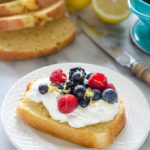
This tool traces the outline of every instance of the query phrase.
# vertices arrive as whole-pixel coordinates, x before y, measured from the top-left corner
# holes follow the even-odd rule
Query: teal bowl
[[[128,6],[131,11],[139,17],[139,19],[134,25],[132,28],[131,33],[131,37],[133,41],[140,49],[149,54],[150,54],[150,0],[128,0]]]

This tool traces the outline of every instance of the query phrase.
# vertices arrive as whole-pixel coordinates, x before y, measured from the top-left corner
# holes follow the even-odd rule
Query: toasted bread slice
[[[0,33],[0,60],[20,60],[25,59],[34,58],[50,54],[51,53],[55,52],[66,46],[74,40],[76,29],[75,25],[68,19],[65,17],[60,18],[60,19],[50,22],[47,23],[43,26],[35,28],[30,28],[22,30],[5,32]]]
[[[67,140],[71,142],[89,147],[99,148],[103,148],[108,146],[113,143],[114,143],[115,138],[120,132],[124,127],[126,122],[125,111],[125,109],[122,101],[120,99],[119,102],[119,113],[115,116],[113,120],[108,122],[95,124],[96,125],[91,125],[86,127],[78,128],[73,128],[68,125],[68,123],[61,123],[52,119],[48,112],[42,103],[36,103],[30,100],[26,97],[26,92],[23,97],[21,99],[18,104],[17,110],[17,114],[22,120],[35,128],[36,128],[42,131],[53,135],[59,138]],[[27,90],[28,91],[31,87],[33,83],[34,82],[30,82],[28,85]]]
[[[9,0],[5,1],[7,0],[0,2],[0,17],[9,16],[20,14],[27,13],[25,12],[35,11],[40,9],[45,8],[49,6],[53,3],[59,1],[57,0],[11,0],[7,1]]]
[[[46,8],[35,12],[22,14],[13,16],[5,17],[0,18],[0,32],[15,30],[17,30],[31,27],[35,27],[43,25],[48,21],[51,21],[59,18],[65,15],[66,10],[65,1],[66,0],[57,0],[59,1]]]

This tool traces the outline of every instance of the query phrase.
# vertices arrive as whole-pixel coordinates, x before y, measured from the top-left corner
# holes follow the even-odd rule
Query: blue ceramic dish
[[[150,4],[145,1],[149,1],[147,0],[128,0],[128,5],[131,11],[139,17],[139,19],[134,25],[131,31],[131,35],[132,39],[137,46],[142,50],[149,54],[150,54]]]

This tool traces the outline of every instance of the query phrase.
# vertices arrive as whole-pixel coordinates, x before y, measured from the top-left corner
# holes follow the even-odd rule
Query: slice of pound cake
[[[68,19],[65,17],[63,17],[59,19],[51,22],[46,23],[44,26],[33,28],[23,29],[23,30],[4,32],[0,33],[0,60],[20,60],[24,59],[35,58],[41,56],[47,55],[51,53],[55,52],[66,46],[74,40],[76,29],[75,25]]]
[[[90,73],[86,72],[83,68],[77,66],[70,69],[69,74],[65,74],[62,69],[55,70],[51,73],[49,77],[44,78],[33,81],[30,82],[27,87],[27,91],[25,93],[22,97],[18,104],[17,110],[17,114],[23,121],[36,128],[42,131],[77,144],[83,145],[89,147],[99,148],[103,148],[108,146],[114,143],[115,137],[121,132],[125,125],[126,121],[125,110],[123,102],[119,98],[116,89],[113,84],[108,82],[107,77],[102,73],[97,72],[95,73]]]
[[[44,24],[48,21],[52,21],[65,15],[66,10],[65,1],[66,0],[58,0],[58,1],[54,3],[48,7],[34,12],[26,13],[18,15],[11,16],[7,17],[1,17],[0,20],[0,32],[16,30],[32,27],[40,26]]]
[[[21,14],[31,11],[33,11],[48,7],[49,6],[53,3],[59,1],[57,0],[8,0],[10,1],[6,0],[8,1],[4,0],[6,1],[2,0],[4,1],[0,1],[0,15],[1,17],[5,16],[9,16],[14,15]]]

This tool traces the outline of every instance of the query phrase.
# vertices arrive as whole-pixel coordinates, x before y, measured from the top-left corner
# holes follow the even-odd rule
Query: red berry
[[[59,99],[58,104],[59,111],[65,114],[70,113],[78,106],[78,102],[77,98],[73,95],[69,94],[67,94],[63,96]]]
[[[101,73],[95,73],[91,75],[88,82],[90,88],[91,87],[93,89],[99,89],[102,93],[107,87],[107,79],[105,75]]]
[[[110,88],[116,90],[115,86],[111,83],[108,83],[107,86],[107,88]]]
[[[50,80],[53,84],[57,86],[61,83],[65,82],[67,79],[67,77],[65,73],[62,72],[64,71],[60,69],[56,69],[58,70],[53,71],[50,76]]]

